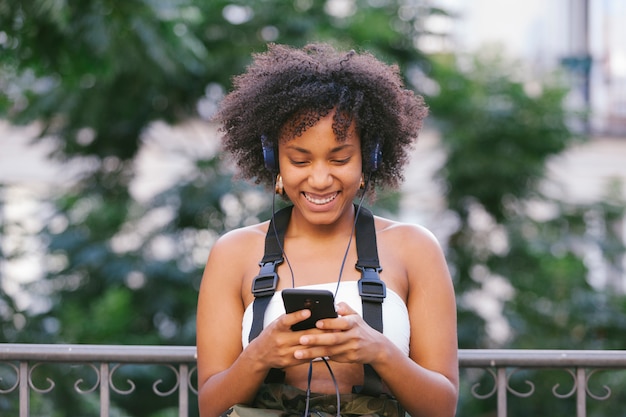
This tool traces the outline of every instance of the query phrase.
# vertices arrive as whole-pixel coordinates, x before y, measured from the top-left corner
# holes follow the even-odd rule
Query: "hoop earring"
[[[284,189],[283,182],[281,174],[278,174],[276,180],[275,189],[275,193],[282,196],[284,192]]]
[[[364,188],[365,190],[365,184],[364,173],[363,175],[362,173],[360,182],[359,187],[359,189],[363,190]]]

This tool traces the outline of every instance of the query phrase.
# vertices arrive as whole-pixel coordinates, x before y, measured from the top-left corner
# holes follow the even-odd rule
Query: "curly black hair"
[[[404,179],[403,170],[409,158],[409,151],[415,142],[428,111],[422,97],[405,88],[397,66],[384,64],[370,53],[342,52],[327,44],[310,44],[300,49],[270,43],[266,52],[253,55],[253,60],[246,72],[233,78],[234,89],[223,100],[214,120],[221,125],[224,149],[231,153],[243,179],[254,179],[257,184],[272,186],[275,174],[265,168],[261,137],[265,136],[270,146],[277,148],[277,139],[296,137],[334,110],[333,129],[339,141],[345,140],[347,130],[354,121],[361,143],[364,172],[369,173],[372,169],[369,156],[379,147],[383,153],[378,168],[371,176],[370,191],[379,185],[397,188]]]

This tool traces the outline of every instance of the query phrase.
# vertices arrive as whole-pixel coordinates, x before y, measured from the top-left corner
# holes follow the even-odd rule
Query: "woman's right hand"
[[[267,326],[263,330],[246,348],[247,353],[255,355],[255,359],[266,365],[268,369],[275,368],[281,369],[309,362],[309,359],[296,359],[294,353],[298,350],[304,348],[299,342],[302,335],[306,333],[324,333],[324,331],[319,329],[313,329],[298,331],[291,330],[291,326],[304,320],[310,317],[311,313],[309,309],[304,309],[295,312],[282,315]]]

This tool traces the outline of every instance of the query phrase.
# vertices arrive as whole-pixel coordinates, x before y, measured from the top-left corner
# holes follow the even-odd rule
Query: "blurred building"
[[[452,42],[444,46],[456,50],[477,51],[490,44],[502,44],[508,53],[530,65],[534,73],[539,74],[563,68],[574,88],[569,101],[571,106],[578,110],[589,110],[588,116],[580,121],[581,128],[595,136],[621,138],[626,138],[626,0],[474,0],[470,2],[462,0],[439,0],[442,6],[453,11],[457,15],[453,23],[447,25],[447,31],[452,34]]]
[[[591,111],[588,127],[592,135],[626,137],[626,25],[626,2],[619,0],[569,0],[566,11],[569,23],[567,30],[568,36],[568,47],[561,59],[561,64],[570,72],[581,100]]]

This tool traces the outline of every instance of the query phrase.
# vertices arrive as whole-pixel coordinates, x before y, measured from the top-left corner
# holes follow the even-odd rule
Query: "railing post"
[[[497,370],[497,417],[507,417],[507,382],[506,367],[498,367]]]
[[[100,365],[100,417],[109,417],[110,400],[109,379],[109,364],[102,362]]]
[[[20,417],[29,417],[29,372],[28,374],[29,363],[26,361],[21,361],[19,365],[19,401]]]
[[[577,417],[586,417],[586,389],[587,385],[585,368],[576,368],[576,392],[577,390],[576,399]]]
[[[189,379],[188,364],[181,364],[179,370],[179,379],[180,377],[179,386],[179,417],[188,417],[189,402],[188,399],[188,377]]]

